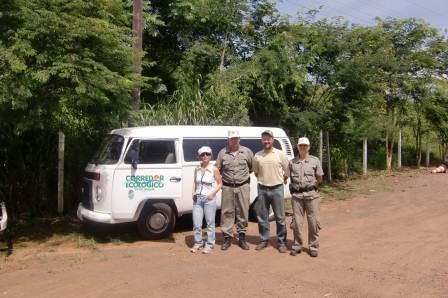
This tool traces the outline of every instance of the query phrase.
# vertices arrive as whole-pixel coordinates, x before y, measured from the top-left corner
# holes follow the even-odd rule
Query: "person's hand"
[[[207,197],[208,200],[213,200],[215,196],[216,195],[212,192],[208,194]]]

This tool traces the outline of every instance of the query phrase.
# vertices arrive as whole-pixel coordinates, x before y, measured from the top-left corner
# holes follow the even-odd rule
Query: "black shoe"
[[[290,253],[291,256],[295,256],[301,253],[301,252],[300,248],[299,250],[295,250],[293,249]]]
[[[224,242],[221,247],[221,250],[226,250],[231,246],[232,238],[229,237],[225,237],[224,240]]]
[[[281,245],[278,247],[278,251],[281,253],[286,253],[287,252],[287,248],[286,245]]]
[[[244,250],[248,250],[250,249],[248,244],[247,243],[245,239],[245,234],[240,234],[239,237],[239,244],[238,242],[239,247],[243,249]]]
[[[318,255],[318,251],[314,250],[310,250],[309,253],[311,257],[317,257]]]
[[[264,249],[264,248],[268,247],[268,241],[264,241],[260,242],[256,247],[255,250],[259,251]]]

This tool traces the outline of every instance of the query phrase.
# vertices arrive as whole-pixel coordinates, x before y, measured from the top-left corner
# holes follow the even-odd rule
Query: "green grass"
[[[390,177],[397,176],[399,172],[395,171],[390,172],[386,171],[370,171],[366,177],[362,176],[356,176],[349,179],[332,181],[332,183],[325,183],[319,187],[323,200],[327,201],[338,200],[348,200],[359,194],[366,195],[374,192],[383,191],[389,191],[394,189],[387,187],[386,182]]]
[[[92,249],[92,250],[97,248],[97,243],[95,239],[93,238],[87,238],[82,235],[79,235],[77,238],[77,247],[80,248],[85,248]]]

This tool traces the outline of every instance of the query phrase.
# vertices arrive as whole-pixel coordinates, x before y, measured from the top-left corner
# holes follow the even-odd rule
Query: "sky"
[[[305,11],[323,6],[319,14],[317,14],[317,18],[330,18],[334,16],[342,16],[352,23],[367,25],[374,25],[376,16],[384,18],[388,16],[396,18],[403,18],[416,17],[424,20],[445,33],[448,28],[448,0],[353,0],[277,0],[277,7],[281,14],[296,17],[298,11]]]

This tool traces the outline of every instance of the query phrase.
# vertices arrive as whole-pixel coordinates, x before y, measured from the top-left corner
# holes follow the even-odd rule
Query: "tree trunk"
[[[223,47],[221,54],[220,61],[219,69],[220,71],[224,70],[225,54],[228,42],[228,38],[229,34],[227,31],[224,36]]]
[[[421,164],[421,132],[417,130],[416,135],[416,162],[417,168],[420,168]]]
[[[132,33],[134,41],[133,49],[134,55],[134,72],[140,75],[142,71],[141,53],[143,50],[143,0],[133,0],[133,12]],[[140,99],[141,91],[140,87],[136,87],[133,91],[133,105],[135,109],[138,109],[140,104]]]
[[[393,153],[394,143],[393,137],[390,136],[393,134],[391,134],[388,129],[386,132],[386,169],[390,171],[392,168]]]
[[[394,146],[395,142],[395,130],[397,127],[397,120],[394,112],[394,108],[392,107],[386,111],[387,118],[391,119],[390,123],[387,124],[386,129],[386,168],[389,172],[392,169],[393,155]]]

